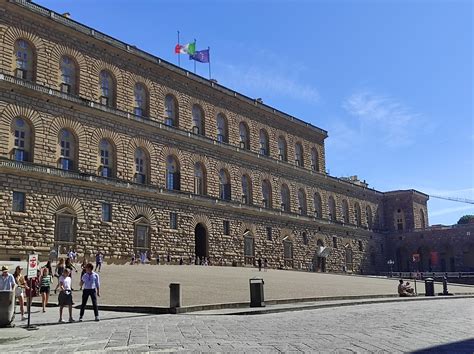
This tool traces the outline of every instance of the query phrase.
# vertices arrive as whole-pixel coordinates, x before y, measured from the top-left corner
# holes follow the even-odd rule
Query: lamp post
[[[395,262],[391,259],[390,258],[387,262],[387,266],[388,264],[390,268],[390,277],[392,277],[392,269],[393,265]]]

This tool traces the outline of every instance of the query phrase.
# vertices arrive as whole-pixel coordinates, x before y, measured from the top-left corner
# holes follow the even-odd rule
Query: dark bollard
[[[249,280],[250,286],[250,307],[265,307],[264,298],[264,286],[263,288],[264,283],[263,279],[258,278],[254,278]]]
[[[425,296],[435,296],[434,289],[434,280],[431,278],[426,278],[425,281]]]
[[[15,317],[14,311],[15,309],[15,291],[0,291],[0,327],[14,327],[13,321]]]
[[[450,294],[448,291],[447,281],[447,277],[445,276],[443,276],[443,293],[439,293],[438,295],[447,296],[453,295],[454,294]]]
[[[170,309],[172,313],[176,313],[176,309],[181,307],[181,298],[182,300],[181,294],[181,290],[180,283],[170,283],[169,288],[170,286]]]

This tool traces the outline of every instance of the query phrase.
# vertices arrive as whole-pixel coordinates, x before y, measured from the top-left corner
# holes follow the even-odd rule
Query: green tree
[[[474,223],[474,215],[464,215],[458,220],[457,224],[465,224]]]

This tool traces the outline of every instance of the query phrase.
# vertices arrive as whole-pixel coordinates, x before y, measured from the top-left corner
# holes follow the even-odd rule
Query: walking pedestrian
[[[17,266],[13,275],[14,280],[16,285],[15,290],[15,298],[19,300],[18,301],[20,306],[21,320],[25,320],[26,319],[25,315],[24,300],[24,290],[26,286],[26,283],[24,277],[21,273],[21,272],[23,268],[19,266]]]
[[[69,270],[69,275],[71,278],[72,280],[73,269],[77,274],[78,270],[77,269],[72,262],[71,259],[67,258],[65,262],[65,268]],[[74,291],[74,290],[71,286],[71,290]]]
[[[49,259],[47,262],[42,268],[47,268],[49,272],[49,275],[53,276],[54,272],[53,274],[51,262]]]
[[[65,267],[65,262],[64,258],[60,258],[58,261],[58,262],[55,269],[55,277],[57,277],[59,279],[63,274]],[[54,292],[56,293],[59,287],[59,281],[55,288]]]
[[[104,256],[104,254],[102,252],[98,251],[95,257],[96,259],[96,271],[99,272],[101,271],[101,267],[103,262]]]
[[[264,266],[264,270],[266,273],[268,266],[268,262],[266,258],[265,257],[263,261]]]
[[[68,306],[69,314],[69,322],[75,322],[72,316],[72,306],[73,302],[71,285],[72,281],[69,275],[69,269],[64,269],[63,274],[59,279],[59,286],[60,292],[58,296],[59,307],[59,323],[63,323],[65,322],[62,317],[63,315],[63,310],[65,306]]]
[[[82,279],[82,276],[86,273],[86,269],[85,268],[87,264],[88,263],[86,259],[84,258],[82,263],[81,266],[81,274],[80,279]],[[82,286],[81,285],[80,290],[82,290]]]
[[[40,284],[40,292],[42,300],[42,312],[44,313],[49,300],[50,290],[52,283],[52,277],[49,273],[49,272],[48,268],[43,268],[42,271],[41,277],[39,282]]]
[[[260,256],[257,261],[258,265],[258,270],[261,271],[262,267],[262,260]]]
[[[93,271],[93,266],[90,262],[86,266],[86,273],[82,277],[80,284],[83,287],[82,302],[80,310],[80,314],[79,321],[82,321],[89,295],[91,298],[95,317],[95,321],[99,321],[99,316],[97,302],[97,297],[100,297],[100,286],[99,275]]]

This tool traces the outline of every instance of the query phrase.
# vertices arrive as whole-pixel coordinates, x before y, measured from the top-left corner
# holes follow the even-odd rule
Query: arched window
[[[169,94],[165,96],[165,125],[170,126],[177,127],[179,126],[178,121],[178,105],[176,100],[174,96]]]
[[[425,215],[423,209],[420,209],[420,226],[422,229],[426,228]]]
[[[18,117],[13,120],[13,148],[11,152],[11,159],[17,161],[33,162],[32,147],[33,149],[33,136],[31,127],[27,121],[22,118]]]
[[[322,218],[322,202],[320,194],[316,192],[314,195],[314,209],[315,217],[318,218]]]
[[[76,144],[74,135],[67,129],[61,129],[59,133],[59,154],[58,167],[64,170],[73,170],[78,169],[75,162],[76,152],[77,154],[76,148]]]
[[[192,110],[192,130],[194,134],[203,135],[205,135],[204,118],[204,114],[201,107],[198,105],[193,105]]]
[[[298,205],[299,213],[302,215],[306,215],[307,213],[307,208],[306,195],[305,191],[301,188],[298,191]]]
[[[287,154],[287,144],[285,139],[283,136],[279,136],[278,140],[278,144],[279,160],[283,161],[287,161],[288,157]]]
[[[357,226],[360,227],[362,226],[361,209],[359,203],[356,202],[354,206],[354,213],[355,221]]]
[[[110,107],[115,107],[116,89],[115,85],[115,81],[112,74],[106,70],[102,70],[100,73],[100,104]]]
[[[166,160],[166,186],[168,190],[180,190],[180,168],[179,164],[177,160],[174,156],[170,155],[169,155]]]
[[[244,122],[240,122],[239,126],[240,142],[240,148],[248,150],[250,150],[250,136],[249,129],[246,123]]]
[[[345,265],[346,271],[351,272],[353,271],[353,253],[352,249],[349,244],[346,244],[345,247]]]
[[[147,156],[145,152],[142,148],[137,148],[135,151],[134,157],[135,161],[135,172],[134,179],[135,183],[145,184],[148,183],[148,167],[149,169]]]
[[[141,215],[135,219],[134,224],[134,253],[136,254],[147,253],[150,248],[150,224],[148,219]]]
[[[228,126],[226,117],[221,113],[220,112],[217,116],[217,123],[216,121],[217,127],[217,141],[221,142],[228,143]]]
[[[244,174],[241,181],[242,183],[242,203],[245,204],[251,205],[252,203],[252,186],[250,177],[248,175]]]
[[[328,200],[328,209],[329,213],[328,215],[328,219],[332,221],[337,221],[336,206],[336,204],[333,196],[330,196]]]
[[[303,232],[302,235],[303,244],[306,245],[310,244],[309,243],[309,239],[308,236],[306,232]]]
[[[344,223],[348,224],[349,222],[349,208],[348,203],[346,199],[345,198],[342,202],[342,211],[343,219]]]
[[[288,186],[285,184],[284,183],[281,187],[281,210],[286,212],[290,212],[291,208],[290,207],[290,192]]]
[[[255,256],[255,245],[254,238],[250,231],[246,230],[243,235],[244,237],[244,252],[245,264],[249,264],[253,265],[254,264]]]
[[[14,49],[15,56],[16,60],[16,65],[14,74],[16,78],[23,79],[31,81],[35,81],[35,53],[33,48],[30,43],[23,39],[20,39],[15,42]]]
[[[146,116],[144,117],[148,116],[148,93],[146,87],[141,83],[136,83],[134,87],[134,114],[141,117]]]
[[[76,63],[74,59],[68,56],[63,56],[60,61],[61,81],[60,86],[61,92],[75,95],[78,92],[77,87],[78,86],[77,73],[78,71]]]
[[[76,239],[76,219],[76,215],[73,209],[67,206],[63,206],[56,213],[56,220],[54,234],[55,232],[55,242],[56,246],[64,246],[68,248],[75,243]]]
[[[194,193],[196,194],[203,195],[207,194],[207,176],[206,171],[202,163],[198,162],[194,164]]]
[[[283,255],[284,259],[285,267],[293,267],[293,243],[289,237],[285,237],[283,240]]]
[[[372,229],[373,225],[373,219],[371,207],[368,204],[366,207],[366,217],[367,227],[370,229]]]
[[[272,202],[272,191],[270,182],[268,180],[264,180],[262,183],[262,203],[264,208],[272,208],[273,203]]]
[[[314,171],[318,172],[320,171],[319,164],[319,156],[318,151],[316,148],[312,148],[311,151],[311,169]]]
[[[295,146],[295,163],[297,166],[304,167],[304,163],[303,148],[301,144],[302,143],[296,143]]]
[[[269,143],[269,139],[267,131],[265,129],[261,129],[260,132],[260,154],[265,156],[269,156],[270,154]]]
[[[227,200],[231,200],[231,186],[229,174],[226,169],[221,169],[219,172],[219,195],[220,199]]]
[[[109,178],[115,176],[115,163],[114,159],[115,155],[114,146],[106,139],[102,139],[99,144],[99,156],[100,160],[99,167],[99,172],[100,176]]]

